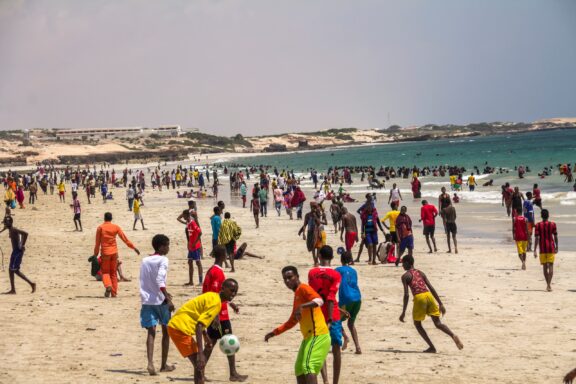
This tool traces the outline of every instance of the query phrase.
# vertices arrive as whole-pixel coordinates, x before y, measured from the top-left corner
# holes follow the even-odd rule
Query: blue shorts
[[[411,235],[402,239],[402,240],[400,243],[400,252],[402,253],[406,248],[411,249],[415,248],[414,247],[414,240],[413,235]]]
[[[337,345],[341,347],[343,345],[343,341],[342,322],[339,320],[332,322],[329,329],[330,333],[331,341],[331,345]]]
[[[171,316],[168,304],[162,304],[160,305],[142,305],[140,315],[140,320],[142,328],[149,328],[158,325],[159,323],[162,325],[167,325],[170,320]]]
[[[378,234],[375,230],[374,232],[369,232],[365,233],[365,244],[368,245],[375,244],[373,245],[378,245]]]
[[[15,249],[17,250],[13,250],[10,259],[9,270],[12,271],[18,271],[20,268],[24,252],[21,250]]]
[[[198,249],[193,251],[189,251],[188,254],[188,260],[192,260],[197,261],[201,259],[201,257],[200,248]]]

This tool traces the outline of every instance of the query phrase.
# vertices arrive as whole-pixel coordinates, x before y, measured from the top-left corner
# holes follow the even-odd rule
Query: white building
[[[162,126],[153,128],[139,127],[102,128],[65,129],[56,129],[56,138],[66,140],[90,140],[112,138],[145,137],[154,134],[164,136],[176,137],[181,135],[183,131],[179,125],[173,126]]]

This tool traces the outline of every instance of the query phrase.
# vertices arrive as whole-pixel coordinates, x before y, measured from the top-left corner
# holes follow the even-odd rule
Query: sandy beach
[[[552,292],[547,294],[540,264],[528,253],[527,271],[522,271],[511,236],[510,225],[503,208],[463,201],[458,206],[459,254],[446,254],[445,234],[437,232],[438,253],[429,255],[418,219],[420,202],[405,194],[404,199],[415,226],[415,267],[424,270],[448,308],[444,320],[466,345],[461,351],[427,319],[424,325],[438,350],[436,355],[421,354],[426,347],[411,322],[411,304],[404,324],[398,321],[402,306],[401,268],[388,265],[368,266],[366,251],[357,267],[364,302],[356,324],[363,353],[356,356],[350,346],[343,354],[341,383],[559,383],[566,372],[576,366],[576,324],[571,320],[576,314],[573,304],[576,293],[574,252],[562,248],[563,238],[573,237],[571,218],[559,222],[560,252],[557,256]],[[30,233],[21,270],[38,284],[38,291],[32,295],[23,280],[16,279],[17,295],[0,295],[0,319],[3,325],[0,341],[0,383],[145,383],[192,382],[192,367],[171,344],[169,362],[177,365],[174,372],[151,377],[146,372],[145,331],[139,325],[140,299],[138,277],[141,258],[121,243],[120,254],[125,274],[133,280],[120,284],[118,299],[103,299],[103,285],[90,276],[90,265],[87,260],[92,253],[96,228],[102,221],[104,212],[109,211],[143,255],[151,252],[151,237],[160,232],[171,238],[168,286],[177,307],[200,293],[200,287],[183,287],[187,279],[186,246],[183,227],[175,218],[186,206],[186,199],[177,199],[173,190],[153,191],[147,187],[142,212],[148,231],[132,231],[133,214],[128,211],[123,189],[113,189],[115,199],[104,204],[100,198],[88,205],[84,192],[80,193],[84,231],[75,233],[68,191],[66,204],[59,203],[57,195],[40,195],[37,204],[14,210],[14,226]],[[237,261],[237,273],[226,275],[238,280],[240,289],[235,301],[240,307],[240,314],[232,314],[234,333],[241,339],[241,349],[236,358],[239,373],[250,375],[248,383],[271,383],[294,382],[293,366],[301,336],[297,328],[265,343],[264,335],[289,318],[293,295],[282,282],[280,268],[290,264],[298,266],[303,282],[312,263],[304,242],[297,235],[301,221],[290,221],[284,211],[279,218],[272,209],[256,231],[251,212],[242,208],[238,197],[230,195],[227,177],[222,175],[221,197],[243,230],[240,242],[247,242],[249,252],[264,256],[264,260],[249,258]],[[228,382],[228,366],[224,355],[216,350],[205,371],[212,382]],[[208,252],[211,232],[209,220],[215,200],[209,198],[198,201],[200,222],[204,232],[204,249]],[[334,247],[343,245],[331,226],[327,226],[328,244]],[[7,234],[3,233],[0,239],[7,269],[10,244]],[[8,271],[0,274],[0,290],[9,290]],[[377,208],[383,213],[387,194],[381,193]],[[483,235],[469,236],[478,220]],[[158,368],[160,357],[160,340],[158,336],[155,357]],[[568,206],[561,213],[574,215],[575,207]],[[207,256],[203,261],[205,271],[213,262]],[[424,185],[424,189],[436,192],[440,187]],[[311,201],[311,188],[305,187],[307,198]],[[409,189],[407,182],[400,181],[402,189]],[[352,193],[358,200],[364,194]],[[335,257],[333,266],[341,265]]]

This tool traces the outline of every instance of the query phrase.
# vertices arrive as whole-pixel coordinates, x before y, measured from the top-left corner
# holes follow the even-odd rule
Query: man
[[[342,329],[342,323],[340,319],[340,311],[336,297],[341,281],[341,277],[339,273],[330,267],[331,261],[333,258],[333,248],[327,245],[320,249],[319,254],[320,266],[310,269],[308,276],[308,284],[319,294],[323,301],[321,308],[325,320],[329,327],[333,358],[333,384],[338,384],[339,380],[341,365]],[[328,382],[326,364],[322,369],[322,374],[324,382]]]
[[[161,234],[156,234],[152,240],[152,246],[154,250],[154,254],[143,258],[140,270],[140,293],[142,305],[140,314],[141,326],[147,330],[147,338],[146,345],[148,361],[147,369],[150,375],[156,375],[153,359],[154,347],[154,343],[156,332],[156,327],[159,323],[162,328],[162,358],[160,372],[169,372],[175,370],[174,366],[167,365],[167,361],[169,346],[169,338],[167,326],[170,319],[170,312],[174,311],[174,306],[172,302],[172,296],[166,291],[166,279],[169,262],[166,256],[169,251],[170,242],[168,237]]]
[[[205,384],[204,372],[206,364],[206,357],[204,353],[203,338],[203,334],[205,330],[215,319],[221,311],[221,304],[224,300],[230,302],[236,295],[238,291],[238,283],[233,279],[228,279],[223,282],[220,293],[208,292],[198,296],[188,301],[179,309],[175,313],[168,324],[168,333],[173,342],[183,357],[188,358],[194,367],[194,384]]]
[[[541,192],[538,186],[538,184],[535,184],[534,183],[532,192],[533,196],[533,203],[541,209],[542,209],[542,205]]]
[[[396,266],[398,266],[400,260],[405,250],[408,249],[408,255],[412,257],[414,245],[414,241],[412,229],[412,223],[411,219],[407,214],[407,207],[402,205],[400,212],[396,220],[396,229],[399,236],[400,243],[399,250],[399,255],[396,261]]]
[[[260,213],[261,217],[267,217],[267,211],[268,195],[268,191],[266,188],[262,188],[258,191],[258,195],[260,206]]]
[[[362,223],[361,228],[362,238],[367,248],[369,257],[368,264],[376,265],[376,248],[379,242],[378,237],[378,228],[385,234],[384,229],[378,217],[378,215],[372,204],[367,204],[361,216],[361,221]]]
[[[506,205],[506,209],[508,217],[512,216],[511,215],[512,209],[512,197],[514,193],[514,191],[510,186],[510,185],[507,181],[502,187],[502,206]]]
[[[218,244],[225,247],[228,256],[230,261],[231,267],[231,273],[235,272],[234,263],[234,254],[236,242],[240,237],[242,232],[241,229],[235,221],[231,219],[231,215],[230,212],[226,212],[224,217],[225,217],[219,232],[218,240]]]
[[[385,228],[389,230],[390,234],[391,244],[392,242],[397,250],[399,243],[399,238],[396,229],[396,220],[400,213],[398,210],[398,206],[393,202],[390,206],[391,208],[381,220]],[[387,219],[390,225],[386,225],[386,221]]]
[[[148,228],[145,228],[142,215],[141,212],[141,208],[142,204],[140,195],[136,192],[135,197],[133,203],[133,213],[134,215],[133,230],[136,230],[136,225],[138,221],[139,219],[140,221],[142,226],[142,230],[146,230]]]
[[[300,282],[297,268],[293,266],[287,266],[282,269],[282,277],[286,286],[294,292],[293,310],[289,320],[264,336],[266,342],[271,338],[279,335],[292,328],[299,322],[303,339],[300,346],[295,365],[295,373],[298,384],[317,384],[317,375],[321,371],[330,348],[331,342],[328,328],[320,308],[324,303],[320,295],[309,286]]]
[[[398,189],[396,183],[393,183],[393,186],[390,192],[388,203],[389,205],[391,202],[391,201],[397,205],[395,206],[399,206],[400,202],[402,199],[401,193],[399,187]]]
[[[356,217],[352,213],[348,212],[347,208],[343,206],[342,211],[342,222],[340,234],[340,239],[345,242],[345,246],[347,251],[351,251],[352,248],[355,242],[358,242],[359,238],[358,233]],[[342,238],[345,234],[345,240]]]
[[[438,211],[435,206],[430,204],[425,200],[420,203],[422,204],[421,211],[421,217],[419,221],[423,223],[424,228],[423,230],[429,250],[429,253],[432,253],[432,248],[430,242],[430,238],[434,246],[434,252],[437,252],[437,249],[434,235],[435,231],[435,219],[438,214]]]
[[[274,190],[273,190],[275,206],[278,216],[282,215],[281,214],[283,198],[283,188],[282,190],[278,184]]]
[[[31,286],[31,292],[34,293],[36,289],[36,284],[30,280],[19,270],[22,262],[26,242],[28,238],[28,233],[22,230],[13,227],[13,218],[10,216],[5,216],[3,221],[4,227],[0,232],[7,230],[9,231],[9,237],[11,241],[12,250],[9,267],[9,276],[11,288],[12,289],[4,294],[16,294],[15,283],[15,275],[19,276]]]
[[[453,203],[449,195],[446,191],[446,187],[442,187],[441,189],[441,193],[438,198],[438,210],[442,219],[445,232],[446,230],[446,220],[444,214],[444,209]]]
[[[81,218],[81,207],[80,202],[78,198],[77,192],[73,192],[72,194],[73,202],[74,203],[69,206],[74,209],[73,210],[74,214],[73,219],[75,225],[76,231],[83,231],[82,227]]]
[[[337,198],[333,196],[330,207],[330,212],[334,227],[334,233],[338,233],[338,226],[340,222],[342,215],[342,209],[338,203]]]
[[[523,204],[523,214],[526,219],[528,227],[528,251],[532,251],[532,239],[533,231],[535,224],[535,220],[534,209],[532,201],[532,193],[527,191],[526,195],[526,199]]]
[[[132,211],[134,201],[135,193],[134,188],[133,190],[132,186],[129,186],[126,191],[126,198],[128,202],[128,205],[129,211]]]
[[[457,217],[455,207],[450,203],[447,207],[443,209],[442,213],[445,221],[446,222],[445,227],[447,238],[448,249],[447,253],[451,253],[451,236],[453,241],[455,253],[458,254],[456,235],[457,235],[457,230],[456,219]]]
[[[513,219],[513,223],[512,227],[513,235],[517,248],[518,254],[522,264],[522,270],[526,270],[526,255],[528,244],[528,224],[526,218],[520,213],[522,212],[517,212]]]
[[[235,313],[239,313],[239,309],[234,303],[223,301],[220,312],[218,316],[218,322],[214,322],[207,330],[207,334],[210,339],[210,343],[207,343],[205,348],[206,362],[208,362],[214,347],[220,338],[226,334],[233,334],[228,309],[229,303]],[[207,271],[202,288],[202,293],[211,292],[220,293],[225,279],[225,275],[222,267],[227,257],[226,249],[220,245],[214,247],[214,265]],[[244,382],[249,377],[246,375],[241,375],[237,372],[235,362],[235,355],[227,356],[229,366],[230,374],[229,381]]]
[[[134,250],[136,254],[140,255],[139,251],[128,239],[122,230],[118,225],[112,223],[112,213],[106,212],[104,215],[104,223],[99,226],[96,232],[96,240],[93,254],[96,258],[100,253],[102,264],[101,263],[102,281],[105,288],[105,297],[116,297],[118,289],[117,269],[118,263],[118,250],[116,240],[117,235],[129,248]]]
[[[475,190],[476,182],[474,175],[474,173],[470,173],[472,174],[468,177],[467,183],[469,187],[469,191],[473,191]]]
[[[312,253],[313,260],[314,262],[314,266],[318,266],[317,247],[316,248],[317,243],[322,242],[320,230],[321,225],[327,223],[323,223],[321,215],[319,211],[320,209],[316,202],[310,202],[310,211],[304,217],[304,221],[302,226],[297,235],[302,235],[306,243],[308,251]]]
[[[213,209],[214,214],[210,218],[212,230],[212,248],[214,248],[217,244],[218,246],[218,239],[222,223],[221,212],[220,207],[216,206]]]
[[[408,287],[412,291],[413,297],[413,316],[414,324],[420,335],[430,347],[423,352],[426,353],[436,353],[436,349],[422,326],[422,322],[427,315],[431,317],[436,327],[451,337],[459,350],[463,349],[463,344],[455,334],[444,324],[440,321],[440,316],[445,314],[446,310],[440,298],[424,273],[414,268],[414,260],[411,255],[407,255],[402,260],[404,270],[406,271],[401,279],[404,288],[403,307],[399,320],[404,322],[409,296]]]
[[[188,237],[188,256],[189,282],[184,285],[187,286],[194,286],[194,262],[197,266],[199,279],[199,284],[202,285],[203,275],[203,270],[201,261],[202,249],[202,244],[201,239],[202,231],[193,217],[189,213],[187,227]]]
[[[553,265],[555,260],[555,256],[558,252],[558,237],[556,223],[549,221],[549,211],[546,209],[542,209],[541,212],[542,221],[535,226],[535,237],[534,258],[538,256],[537,250],[539,249],[540,253],[540,262],[543,267],[543,271],[547,286],[547,290],[548,292],[552,291],[551,284],[553,273]]]

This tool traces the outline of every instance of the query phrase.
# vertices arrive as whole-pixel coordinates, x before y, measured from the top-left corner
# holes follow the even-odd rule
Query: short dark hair
[[[224,216],[226,220],[227,219],[230,219],[231,217],[231,216],[230,212],[226,212]]]
[[[332,260],[333,258],[333,251],[332,247],[328,245],[324,245],[319,251],[319,255],[321,259],[328,260]]]
[[[225,282],[222,283],[222,287],[230,287],[231,285],[235,285],[237,287],[239,286],[238,282],[234,279],[233,278],[229,278],[223,281]]]
[[[413,256],[407,255],[402,258],[402,262],[403,266],[413,267],[414,263],[414,259]]]
[[[110,212],[106,212],[104,215],[104,221],[108,222],[112,221],[112,213]]]
[[[153,237],[152,242],[152,246],[155,252],[158,252],[161,246],[164,246],[169,245],[170,240],[169,239],[166,235],[162,234],[157,234]]]
[[[220,207],[216,206],[213,209],[213,211],[215,215],[219,215],[220,213]]]
[[[532,197],[532,192],[527,192],[526,195],[528,199],[531,199]]]
[[[350,251],[346,251],[341,254],[341,263],[344,264],[351,264],[353,261],[353,257]]]
[[[549,217],[549,211],[546,209],[542,209],[541,211],[541,215],[542,219],[548,219]]]
[[[224,260],[226,258],[227,254],[226,248],[222,245],[216,245],[213,249],[213,253],[216,260],[220,259]]]
[[[282,275],[283,275],[288,272],[293,272],[296,276],[300,276],[299,275],[297,268],[294,266],[287,266],[281,269],[283,270],[281,271]]]

